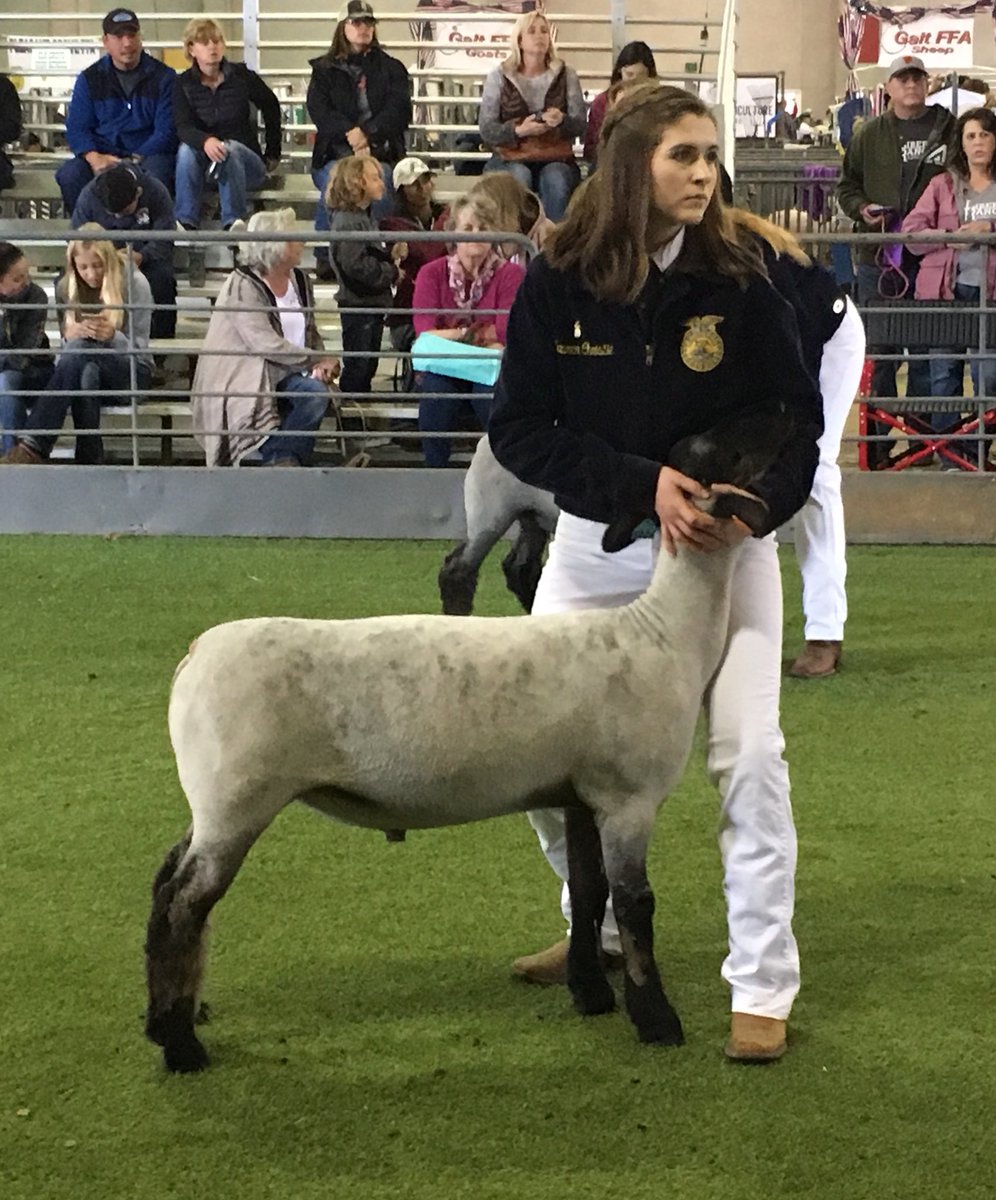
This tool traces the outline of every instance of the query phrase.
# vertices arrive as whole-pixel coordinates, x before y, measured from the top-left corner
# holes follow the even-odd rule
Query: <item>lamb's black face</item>
[[[668,465],[713,490],[713,495],[706,507],[716,517],[738,517],[756,533],[763,531],[767,521],[767,506],[756,497],[748,494],[777,458],[792,432],[791,420],[780,404],[773,404],[770,409],[738,417],[704,432],[684,438],[672,448],[668,458]],[[603,548],[608,552],[620,550],[640,536],[649,536],[640,529],[643,524],[657,523],[657,516],[621,514],[609,526],[603,538]]]
[[[673,447],[669,456],[668,465],[708,487],[716,483],[724,483],[748,490],[758,481],[774,462],[792,432],[790,419],[779,405],[766,412],[754,412],[684,439]]]

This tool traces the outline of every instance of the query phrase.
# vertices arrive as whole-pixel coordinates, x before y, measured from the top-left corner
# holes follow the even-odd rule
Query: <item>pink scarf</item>
[[[448,271],[448,283],[453,298],[454,308],[468,312],[475,310],[479,305],[484,292],[502,261],[498,253],[492,249],[482,264],[477,276],[472,278],[467,275],[455,251],[447,257]]]

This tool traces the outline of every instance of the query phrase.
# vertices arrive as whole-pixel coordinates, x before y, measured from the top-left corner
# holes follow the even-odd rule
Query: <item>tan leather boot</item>
[[[759,1063],[773,1061],[782,1057],[787,1049],[786,1038],[786,1021],[750,1014],[734,1012],[731,1019],[731,1034],[725,1049],[726,1058],[737,1061]]]
[[[789,675],[796,678],[813,679],[829,677],[836,674],[841,657],[842,645],[841,641],[819,640],[809,640],[801,653],[789,668]]]
[[[0,459],[0,465],[31,465],[40,464],[46,461],[44,457],[27,444],[23,442],[17,442],[9,452]]]
[[[512,968],[514,973],[529,982],[542,985],[567,985],[567,960],[570,941],[566,938],[533,955],[521,957],[513,961]],[[603,951],[603,962],[607,970],[616,970],[621,968],[623,961],[622,954]]]

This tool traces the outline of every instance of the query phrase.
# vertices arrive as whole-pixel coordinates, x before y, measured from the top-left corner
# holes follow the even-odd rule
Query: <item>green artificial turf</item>
[[[291,809],[264,835],[216,915],[207,993],[215,1017],[202,1032],[214,1065],[200,1077],[168,1077],[142,1033],[144,931],[152,876],[188,817],[172,768],[164,714],[171,671],[199,630],[230,617],[281,613],[328,617],[438,608],[434,580],[445,546],[424,544],[6,537],[0,541],[2,728],[0,812],[0,1196],[5,1200],[221,1198],[477,1200],[658,1199],[966,1200],[996,1195],[996,1054],[992,957],[996,887],[992,629],[996,552],[969,548],[863,548],[851,550],[851,612],[843,673],[820,683],[787,682],[782,703],[800,838],[797,927],[805,975],[785,1060],[765,1069],[729,1065],[721,1054],[729,1017],[719,970],[726,938],[715,837],[716,803],[697,754],[682,786],[662,813],[650,868],[658,899],[658,956],[688,1039],[681,1050],[640,1047],[624,1015],[580,1020],[562,990],[533,989],[510,979],[508,961],[560,936],[557,889],[523,817],[410,836],[404,846]],[[801,645],[798,574],[786,555],[787,655]],[[513,612],[493,561],[482,579],[479,612]]]

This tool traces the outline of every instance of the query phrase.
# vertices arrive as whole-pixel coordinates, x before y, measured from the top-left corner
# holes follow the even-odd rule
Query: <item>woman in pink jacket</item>
[[[902,232],[947,231],[986,234],[996,233],[996,115],[991,109],[977,108],[962,114],[957,123],[949,170],[934,177],[916,205],[903,221]],[[996,299],[996,246],[987,257],[982,245],[954,246],[943,244],[910,244],[910,250],[921,258],[915,286],[915,298],[923,301],[954,300],[978,303],[985,274],[987,299]],[[950,356],[950,347],[930,350],[931,394],[937,398],[963,395],[964,360]],[[970,366],[975,395],[996,396],[996,359],[971,357]],[[952,414],[938,413],[933,416],[934,429],[940,433],[951,424]],[[975,447],[962,442],[960,450],[971,461]]]
[[[413,305],[415,334],[430,332],[459,344],[496,348],[504,347],[508,312],[525,272],[520,265],[503,259],[498,246],[486,241],[457,241],[450,253],[423,266],[416,277]],[[487,428],[493,387],[430,371],[419,371],[416,376],[416,388],[422,395],[419,408],[419,426],[422,431],[435,433],[452,431],[469,403],[483,429]],[[495,206],[484,196],[467,194],[453,205],[448,226],[455,234],[500,231],[500,224]],[[427,466],[447,466],[451,450],[450,439],[434,437],[423,439],[423,452]]]

